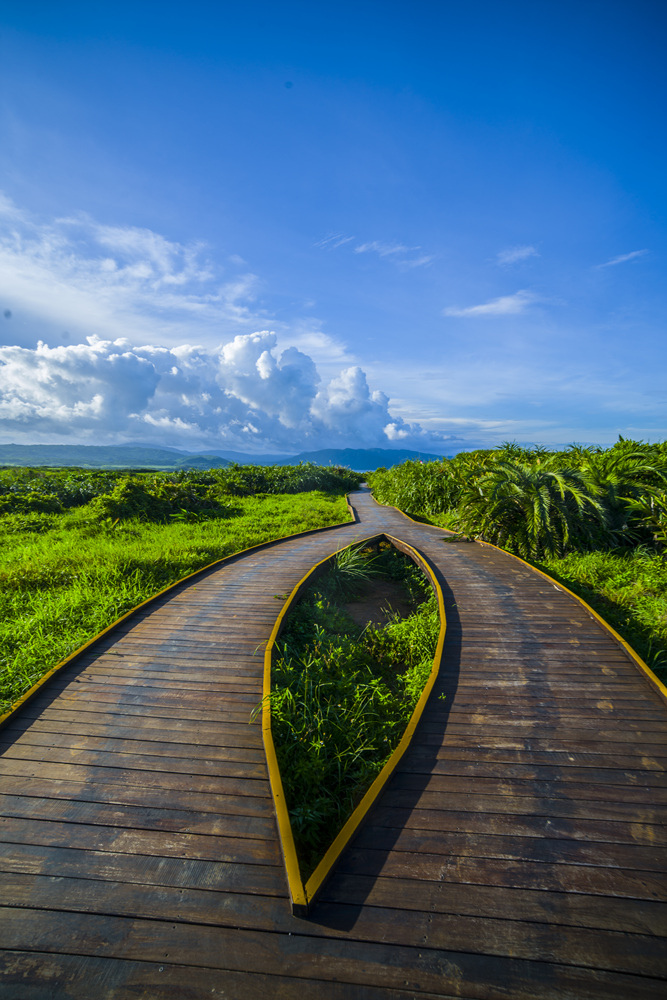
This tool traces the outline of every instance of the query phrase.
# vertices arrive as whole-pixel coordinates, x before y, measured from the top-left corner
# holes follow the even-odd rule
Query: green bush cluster
[[[454,458],[431,463],[407,462],[397,467],[372,473],[367,477],[377,499],[416,515],[431,518],[456,531],[497,544],[528,559],[560,557],[568,553],[642,545],[657,547],[667,544],[667,443],[652,445],[621,439],[609,449],[573,446],[561,452],[538,448],[528,449],[509,443],[498,449],[459,454]]]
[[[131,478],[119,480],[111,492],[97,496],[90,504],[90,512],[102,518],[119,519],[132,518],[160,522],[168,520],[196,520],[205,517],[221,517],[232,509],[229,504],[223,502],[220,489],[188,480],[180,481],[158,480],[151,483]]]
[[[293,466],[232,466],[207,471],[191,470],[165,473],[137,470],[92,471],[77,469],[10,468],[0,469],[0,516],[10,514],[55,513],[90,504],[91,514],[104,519],[138,518],[146,521],[191,520],[225,516],[230,507],[230,497],[289,494],[318,491],[340,495],[357,487],[362,477],[345,468],[317,466],[310,462]]]

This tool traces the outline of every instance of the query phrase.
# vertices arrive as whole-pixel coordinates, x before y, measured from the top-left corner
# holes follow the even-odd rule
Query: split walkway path
[[[654,1000],[667,994],[665,847],[667,703],[612,636],[571,596],[520,562],[487,545],[445,544],[443,531],[415,523],[359,491],[350,497],[359,522],[252,551],[180,587],[130,619],[52,681],[0,731],[0,997],[4,1000],[201,1000],[205,997],[346,1000],[465,998],[469,1000]],[[412,745],[356,839],[343,855],[308,921],[291,916],[259,726],[247,723],[261,695],[263,651],[284,597],[313,564],[350,541],[384,531],[405,540],[431,560],[446,596],[447,634],[441,673]]]

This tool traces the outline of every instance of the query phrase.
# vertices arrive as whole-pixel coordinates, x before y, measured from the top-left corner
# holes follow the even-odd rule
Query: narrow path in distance
[[[444,531],[415,523],[361,491],[350,497],[361,521],[248,553],[179,588],[120,627],[50,683],[0,732],[0,880],[2,906],[0,997],[15,1000],[233,997],[368,1000],[449,997],[489,1000],[661,999],[665,995],[667,907],[665,868],[667,704],[608,632],[576,600],[520,562],[486,545],[445,542]],[[419,549],[436,568],[446,597],[447,641],[439,679],[411,746],[367,822],[346,852],[308,920],[291,916],[259,726],[248,724],[249,713],[261,696],[264,646],[287,593],[315,562],[352,541],[385,530]]]

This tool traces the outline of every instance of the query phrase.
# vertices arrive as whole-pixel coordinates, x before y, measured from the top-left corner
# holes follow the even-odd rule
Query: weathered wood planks
[[[0,996],[13,1000],[56,998],[294,998],[306,993],[319,1000],[436,998],[507,999],[661,998],[665,995],[667,705],[617,642],[581,605],[556,585],[490,546],[442,543],[443,532],[411,521],[360,492],[352,497],[361,522],[282,542],[215,569],[129,619],[43,688],[0,732]],[[355,538],[386,530],[424,553],[437,568],[446,600],[447,636],[442,669],[414,741],[357,838],[341,858],[308,922],[290,915],[259,726],[247,721],[261,694],[264,647],[285,595],[315,562]]]

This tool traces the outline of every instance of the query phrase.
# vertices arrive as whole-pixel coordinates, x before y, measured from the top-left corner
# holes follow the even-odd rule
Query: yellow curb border
[[[355,541],[349,545],[361,545],[385,539],[410,558],[424,571],[437,597],[440,620],[440,630],[432,667],[425,686],[397,747],[329,847],[313,873],[304,885],[301,875],[293,834],[272,735],[270,699],[273,652],[287,615],[302,593],[335,557],[336,552],[315,564],[295,586],[278,616],[265,650],[262,713],[262,729],[271,788],[274,801],[293,914],[300,917],[306,917],[317,896],[330,876],[337,861],[356,833],[379,796],[408,747],[425,707],[440,669],[446,631],[446,618],[442,591],[429,560],[409,544],[385,532],[381,532]]]
[[[155,601],[177,587],[199,575],[245,555],[289,540],[359,523],[356,513],[349,501],[349,494],[346,494],[346,504],[352,519],[324,527],[309,529],[256,544],[245,549],[239,550],[196,570],[159,591],[117,619],[49,670],[30,688],[0,716],[0,728],[4,727],[40,690],[54,675],[73,663],[101,639],[109,634],[138,611]]]
[[[480,539],[477,544],[495,549],[518,561],[551,583],[555,588],[564,592],[571,596],[603,626],[630,657],[634,664],[646,677],[653,687],[667,700],[667,688],[648,665],[641,658],[624,638],[596,611],[582,598],[557,580],[520,557],[500,547]]]
[[[645,676],[651,685],[667,700],[667,687],[621,635],[597,612],[582,598],[557,580],[520,557],[492,543],[482,540],[476,540],[477,544],[493,548],[507,556],[518,561],[550,582],[553,586],[569,595],[573,598],[603,626],[630,657],[634,664]],[[403,511],[393,505],[382,504],[371,494],[373,500],[380,506],[394,509],[413,523],[418,525],[424,523],[416,521]],[[428,527],[433,527],[447,533],[455,534],[457,533],[436,525],[424,525]]]

